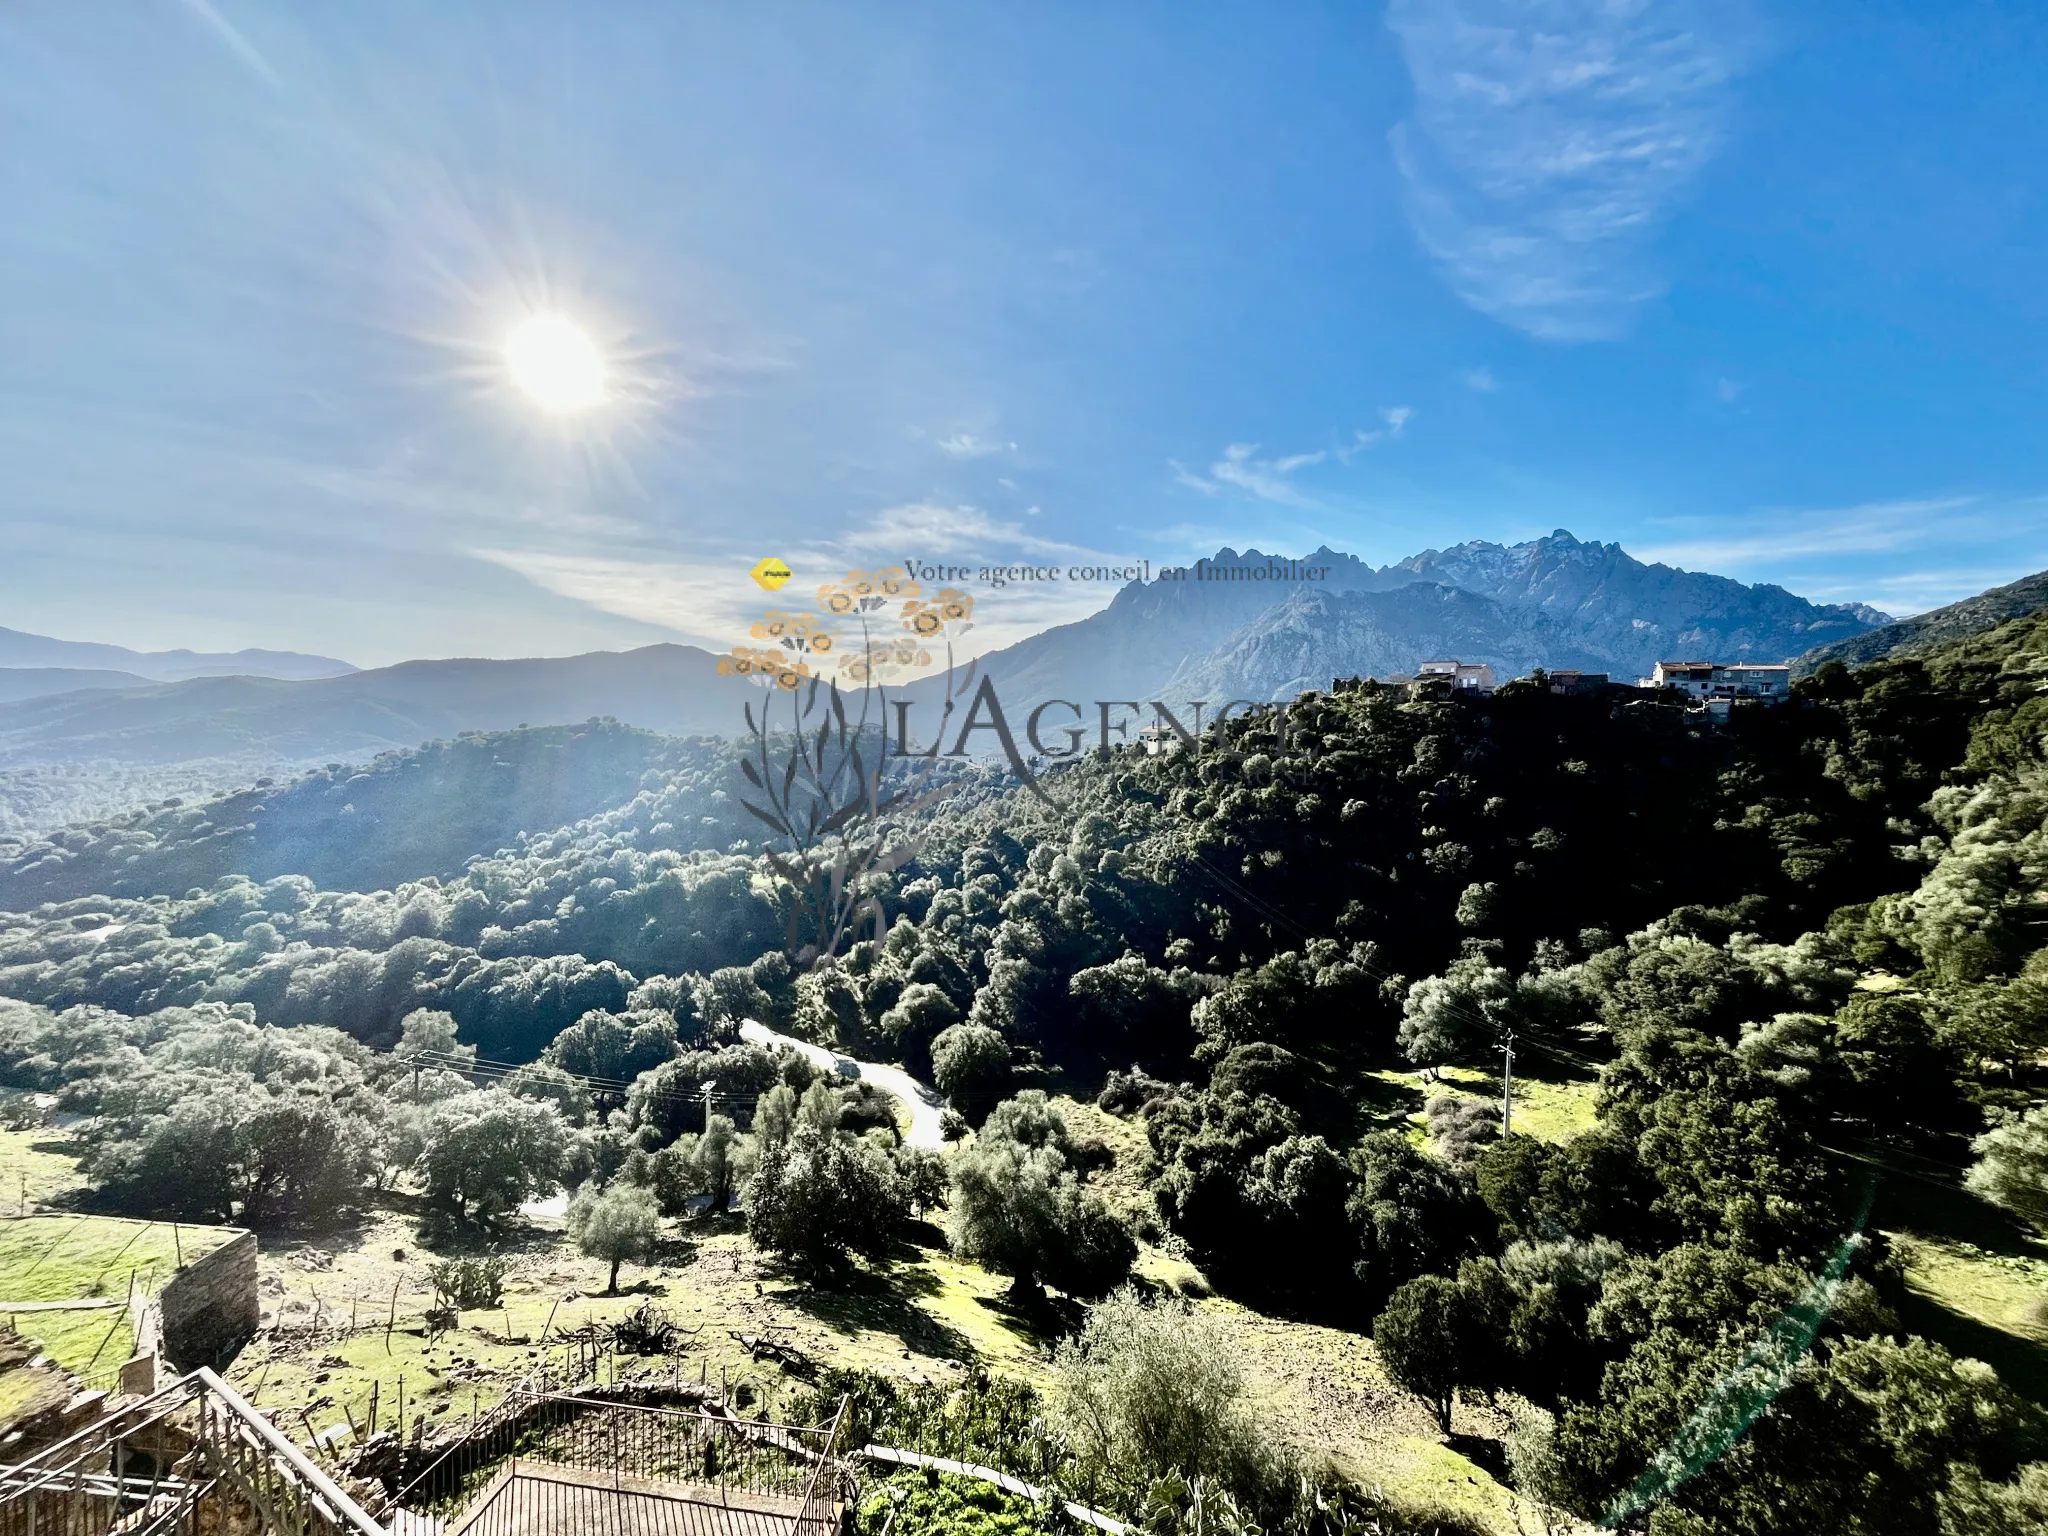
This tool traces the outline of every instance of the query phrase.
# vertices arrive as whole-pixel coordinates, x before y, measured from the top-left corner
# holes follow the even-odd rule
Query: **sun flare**
[[[587,332],[570,320],[555,314],[536,314],[517,326],[506,341],[506,360],[513,382],[541,407],[552,412],[575,412],[597,404],[604,396],[605,372],[603,361]]]

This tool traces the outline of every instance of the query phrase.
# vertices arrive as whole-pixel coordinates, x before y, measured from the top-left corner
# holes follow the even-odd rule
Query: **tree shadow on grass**
[[[1504,1442],[1500,1439],[1454,1432],[1448,1440],[1450,1448],[1486,1472],[1496,1480],[1505,1484],[1508,1478],[1508,1466]]]
[[[969,1363],[978,1356],[970,1340],[916,1304],[915,1296],[937,1294],[941,1282],[926,1268],[897,1264],[881,1268],[853,1268],[829,1286],[806,1284],[777,1296],[777,1301],[843,1333],[871,1331],[889,1335],[914,1352]]]
[[[1973,1245],[1990,1253],[2038,1259],[2048,1257],[2048,1251],[2032,1229],[2008,1212],[1963,1187],[1959,1174],[1924,1172],[1892,1163],[1883,1149],[1860,1148],[1849,1154],[1883,1171],[1870,1224],[1876,1228]]]
[[[1021,1297],[1008,1290],[990,1296],[977,1298],[976,1303],[1038,1349],[1050,1350],[1054,1344],[1078,1330],[1086,1316],[1085,1306],[1072,1298],[1045,1293]]]
[[[1920,1293],[1908,1291],[1900,1309],[1902,1322],[1909,1330],[1932,1339],[1957,1356],[1978,1359],[1991,1365],[2008,1387],[2037,1406],[2048,1408],[2048,1345],[1992,1327]]]
[[[1354,1109],[1356,1128],[1363,1131],[1400,1123],[1423,1108],[1426,1096],[1422,1089],[1412,1084],[1393,1082],[1375,1075],[1360,1074],[1346,1085],[1345,1091]]]

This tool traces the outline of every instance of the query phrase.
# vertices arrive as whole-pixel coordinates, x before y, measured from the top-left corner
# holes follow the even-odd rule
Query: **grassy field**
[[[0,1131],[0,1215],[21,1215],[40,1205],[55,1203],[85,1186],[75,1151],[67,1140],[51,1131]]]
[[[85,1376],[117,1367],[132,1351],[132,1336],[124,1304],[131,1279],[145,1291],[160,1288],[182,1262],[190,1263],[233,1235],[221,1229],[134,1221],[111,1217],[62,1214],[0,1218],[0,1316],[65,1368]],[[9,1305],[94,1300],[111,1304],[91,1310],[13,1311]],[[62,1159],[45,1141],[42,1148],[11,1146],[18,1159]],[[22,1133],[0,1133],[9,1142],[26,1141]]]
[[[1513,1125],[1515,1132],[1554,1142],[1566,1140],[1594,1126],[1597,1084],[1592,1077],[1549,1072],[1524,1074],[1518,1067],[1514,1082]],[[1377,1094],[1391,1107],[1408,1110],[1404,1119],[1417,1146],[1428,1146],[1426,1104],[1436,1095],[1450,1095],[1485,1102],[1497,1112],[1503,1095],[1500,1074],[1472,1068],[1445,1067],[1431,1080],[1421,1072],[1384,1068],[1369,1075]]]
[[[2015,1390],[2048,1408],[2048,1239],[1961,1186],[1959,1170],[1905,1154],[1896,1153],[1865,1160],[1877,1180],[1872,1223],[1888,1236],[1904,1269],[1909,1292],[1905,1324],[1957,1353],[1987,1361]]]

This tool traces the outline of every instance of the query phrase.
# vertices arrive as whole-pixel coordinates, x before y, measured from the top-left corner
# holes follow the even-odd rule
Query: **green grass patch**
[[[76,1375],[100,1375],[120,1365],[132,1353],[133,1336],[125,1307],[114,1307],[94,1310],[23,1314],[9,1319],[24,1338],[33,1340],[42,1353]]]
[[[41,1130],[0,1130],[0,1215],[23,1215],[38,1205],[58,1202],[86,1186],[75,1147],[56,1132]]]
[[[1564,1142],[1595,1127],[1598,1082],[1588,1077],[1518,1075],[1514,1081],[1513,1126],[1514,1132],[1553,1142]],[[1473,1068],[1444,1067],[1435,1082],[1426,1081],[1421,1073],[1384,1069],[1371,1075],[1382,1082],[1409,1090],[1403,1126],[1416,1146],[1430,1148],[1426,1111],[1427,1100],[1443,1093],[1485,1102],[1498,1113],[1503,1093],[1500,1075]]]
[[[2048,1258],[1990,1251],[1971,1243],[1897,1233],[1893,1240],[1905,1267],[1910,1296],[1906,1323],[1958,1354],[1984,1360],[2015,1390],[2039,1405],[2048,1406]]]
[[[223,1229],[162,1224],[98,1216],[48,1215],[0,1219],[0,1316],[61,1365],[77,1374],[105,1373],[129,1357],[134,1343],[125,1305],[86,1310],[8,1313],[6,1304],[96,1299],[125,1303],[131,1278],[144,1291],[159,1289],[175,1273],[180,1255],[187,1264],[223,1245],[235,1235]]]
[[[1036,1536],[1074,1529],[1061,1513],[1048,1517],[1035,1503],[978,1479],[917,1469],[903,1469],[877,1481],[870,1480],[858,1506],[853,1527],[858,1536],[874,1536],[886,1525],[901,1536]]]
[[[144,1290],[160,1289],[182,1263],[190,1264],[233,1238],[230,1229],[80,1215],[45,1215],[0,1220],[0,1312],[6,1303],[97,1298],[125,1299],[131,1274]]]

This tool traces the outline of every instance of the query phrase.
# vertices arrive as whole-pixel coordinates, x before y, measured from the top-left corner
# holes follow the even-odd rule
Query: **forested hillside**
[[[1034,1285],[1099,1295],[1130,1265],[1131,1238],[1077,1177],[1100,1159],[1017,1089],[1050,1082],[1085,1088],[1144,1135],[1142,1238],[1187,1254],[1229,1295],[1372,1335],[1384,1366],[1450,1425],[1459,1395],[1514,1396],[1536,1424],[1513,1474],[1532,1498],[1664,1532],[2024,1531],[2041,1511],[2048,1350],[1956,1324],[1905,1283],[1901,1191],[1936,1186],[2024,1269],[2048,1217],[2048,878],[2047,619],[2035,615],[1918,657],[1819,669],[1781,709],[1737,709],[1724,727],[1662,700],[1565,697],[1523,682],[1476,701],[1366,685],[1237,724],[1220,748],[1094,753],[1043,776],[1042,795],[971,770],[913,824],[915,856],[878,882],[893,924],[803,974],[783,957],[789,895],[760,857],[721,754],[605,727],[475,738],[230,802],[220,818],[172,809],[39,844],[10,863],[0,949],[7,1074],[98,1114],[102,1187],[134,1209],[177,1206],[142,1159],[215,1072],[234,1081],[230,1128],[271,1102],[329,1105],[332,1200],[411,1167],[433,1187],[483,1137],[563,1113],[557,1162],[576,1178],[674,1191],[736,1177],[686,1108],[710,1080],[747,1138],[750,1219],[771,1248],[798,1175],[843,1180],[852,1210],[908,1209],[921,1164],[863,1160],[859,1096],[799,1101],[804,1074],[730,1041],[745,1018],[933,1075],[980,1135],[950,1158],[955,1250]],[[1501,1134],[1491,1111],[1438,1094],[1422,1136],[1393,1069],[1491,1068],[1510,1029],[1527,1068],[1598,1085],[1573,1135]],[[380,1053],[402,1046],[544,1064],[441,1110]],[[278,1201],[266,1143],[246,1151],[249,1182],[210,1189],[213,1215]],[[516,816],[610,800],[575,823],[489,848]],[[176,1072],[177,1095],[118,1089],[139,1062]],[[442,824],[502,771],[529,788]],[[988,1213],[1034,1188],[1045,1204],[1022,1228]],[[608,1120],[578,1083],[633,1084]],[[804,1249],[799,1261],[829,1284],[840,1260]],[[261,1025],[327,1025],[338,1033],[272,1038]],[[874,1224],[825,1242],[865,1252]]]
[[[173,800],[43,838],[0,839],[0,909],[18,910],[90,894],[179,895],[233,873],[261,881],[288,874],[304,876],[323,888],[368,892],[425,876],[453,878],[469,859],[508,847],[528,831],[554,829],[630,803],[644,790],[660,792],[669,846],[721,848],[746,833],[727,790],[737,779],[730,746],[715,740],[678,741],[602,720],[579,726],[469,734],[413,751],[385,753],[360,768],[334,763],[281,785],[266,779],[241,792],[194,804]]]

